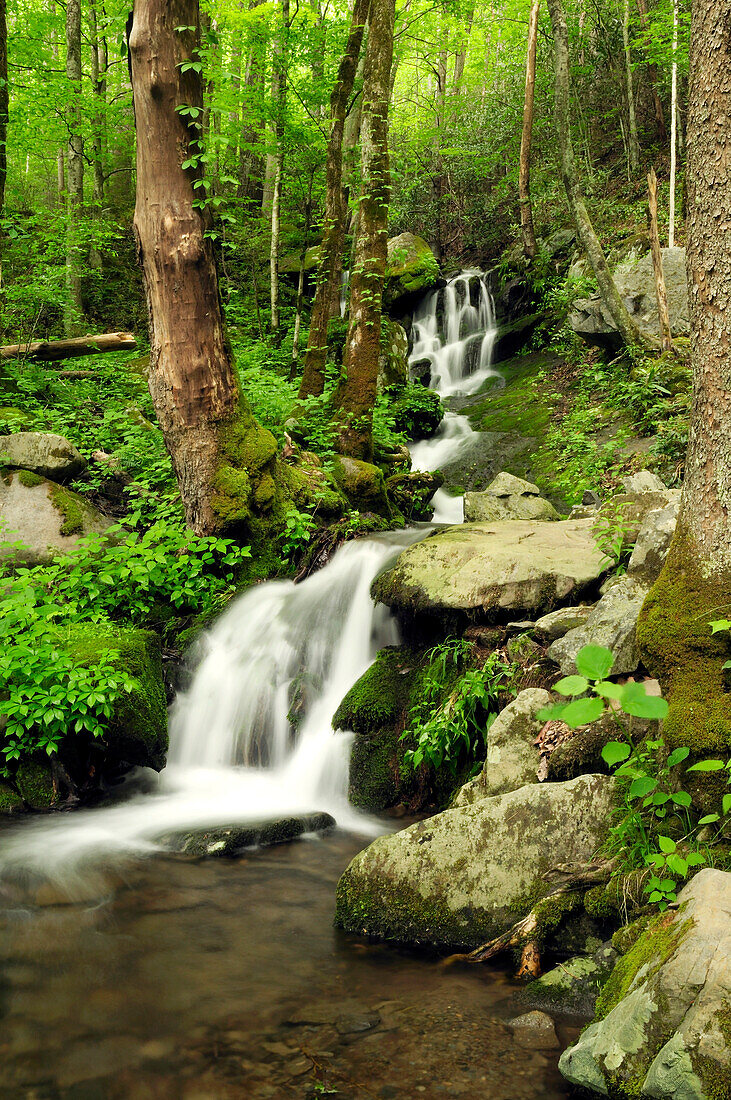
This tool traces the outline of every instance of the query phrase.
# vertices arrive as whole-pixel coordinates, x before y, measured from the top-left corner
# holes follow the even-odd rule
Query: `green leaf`
[[[606,744],[603,748],[601,754],[602,758],[609,766],[613,766],[627,759],[630,755],[631,751],[630,746],[624,743],[613,741]]]
[[[680,791],[672,794],[672,800],[675,804],[688,809],[692,803],[692,799],[689,793],[684,791]]]
[[[561,717],[563,721],[573,729],[596,721],[604,712],[604,704],[602,699],[594,697],[594,698],[577,699],[566,705],[563,709]]]
[[[668,767],[672,768],[687,758],[690,752],[689,748],[682,746],[672,751],[669,756],[667,762]]]
[[[572,675],[559,680],[554,686],[555,690],[560,694],[566,696],[571,696],[582,695],[589,687],[589,683],[587,679],[582,676]]]
[[[699,826],[710,824],[714,823],[720,820],[720,815],[716,813],[712,813],[704,816],[698,822]]]
[[[628,797],[632,799],[637,798],[642,798],[654,790],[657,785],[657,780],[647,776],[643,776],[635,779],[629,788]]]
[[[731,811],[731,794],[724,794],[722,801],[722,811],[724,815],[728,815]]]
[[[580,649],[576,656],[575,661],[579,674],[590,680],[605,680],[614,665],[614,657],[611,651],[605,647],[593,645],[586,645]]]
[[[688,768],[688,772],[716,772],[724,769],[725,765],[723,761],[712,759],[706,759],[695,764]]]
[[[685,878],[688,872],[688,862],[677,853],[668,854],[667,864],[668,868],[675,874],[679,875],[680,877]]]
[[[675,841],[669,837],[660,835],[657,839],[661,851],[666,854],[675,852],[677,846]]]
[[[602,681],[594,685],[594,691],[602,697],[614,700],[621,700],[624,689],[622,685],[616,684],[609,681]]]
[[[720,632],[725,632],[731,630],[731,622],[727,619],[720,619],[722,620],[711,621],[709,624],[713,634]]]
[[[631,716],[649,719],[664,719],[668,711],[667,701],[657,696],[648,695],[643,683],[632,682],[625,685],[622,694],[621,704],[624,711]]]

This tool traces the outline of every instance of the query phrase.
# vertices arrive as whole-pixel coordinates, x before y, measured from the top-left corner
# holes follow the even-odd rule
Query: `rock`
[[[608,711],[604,716],[584,729],[576,730],[551,753],[548,763],[548,779],[564,781],[586,773],[603,773],[609,770],[601,755],[603,749],[609,741],[621,741],[625,740],[613,714]],[[636,718],[634,728],[636,736],[640,737],[640,730],[645,730],[649,725]]]
[[[544,722],[536,717],[541,709],[551,705],[552,699],[547,691],[540,689],[526,689],[519,694],[514,701],[502,710],[489,729],[487,736],[486,759],[481,772],[474,780],[462,787],[453,804],[457,806],[469,805],[482,798],[514,791],[527,784],[539,782],[537,774],[541,756],[535,742]]]
[[[507,794],[448,809],[401,832],[379,838],[353,860],[337,885],[336,924],[348,931],[397,941],[473,948],[513,926],[549,888],[542,876],[560,862],[590,860],[604,839],[615,796],[613,779],[603,776],[583,776],[566,784],[535,784]]]
[[[545,522],[560,520],[559,514],[550,502],[541,497],[524,495],[496,497],[488,492],[467,492],[464,497],[464,513],[466,521],[483,522],[493,522],[505,520],[529,520]]]
[[[575,956],[531,982],[515,995],[514,1002],[522,1007],[588,1018],[593,1016],[596,1001],[603,985],[608,979],[619,956],[609,943],[601,946],[593,956]]]
[[[405,433],[410,440],[428,438],[436,435],[444,416],[444,410],[439,396],[436,392],[414,383],[410,383],[390,401],[389,411],[392,417],[395,429]]]
[[[552,642],[562,637],[571,630],[578,628],[584,625],[593,610],[593,605],[581,605],[574,607],[560,608],[538,619],[534,625],[535,633],[540,640],[546,642]]]
[[[498,473],[484,493],[497,497],[506,497],[526,495],[538,496],[540,491],[536,485],[502,470],[502,472]]]
[[[550,1050],[558,1048],[560,1044],[556,1034],[554,1022],[550,1016],[540,1011],[532,1011],[508,1021],[507,1025],[517,1042],[534,1050]]]
[[[704,1100],[731,1095],[731,874],[711,868],[701,870],[680,893],[678,910],[657,916],[615,968],[597,1003],[597,1019],[562,1056],[558,1067],[570,1083],[616,1097],[648,1097],[671,1100]]]
[[[493,523],[476,523],[450,527],[404,551],[393,566],[376,578],[372,587],[374,598],[390,606],[403,616],[423,613],[438,615],[461,612],[473,617],[508,612],[547,612],[557,603],[579,598],[605,571],[608,564],[593,540],[590,520],[545,523],[512,520]]]
[[[665,562],[676,527],[680,501],[676,500],[670,503],[663,508],[650,511],[645,517],[640,527],[628,567],[628,575],[640,583],[649,587],[657,580]]]
[[[435,493],[442,485],[444,479],[440,472],[405,471],[387,478],[386,485],[388,494],[407,521],[431,520],[434,510],[430,502]]]
[[[662,493],[667,492],[667,487],[658,476],[648,470],[643,470],[624,478],[624,488],[627,493],[661,492]]]
[[[277,264],[280,275],[299,276],[301,261],[301,251],[295,251],[287,254],[279,259]],[[305,253],[304,264],[303,266],[305,274],[314,274],[320,262],[321,248],[320,244],[315,244],[308,247]]]
[[[643,490],[639,492],[618,494],[607,501],[599,510],[599,516],[613,524],[617,523],[623,530],[623,543],[625,547],[633,545],[639,536],[639,532],[646,517],[650,513],[666,507],[670,504],[680,504],[680,490],[649,491]]]
[[[30,471],[6,471],[0,478],[0,517],[2,521],[2,540],[23,545],[0,550],[0,556],[29,564],[49,562],[56,554],[73,549],[81,538],[92,533],[102,533],[112,524],[81,496]]]
[[[440,275],[438,262],[426,241],[410,232],[406,232],[388,240],[388,253],[384,291],[384,304],[392,311],[404,311],[426,292],[437,286]]]
[[[570,631],[550,646],[548,654],[560,667],[563,675],[569,675],[577,672],[575,661],[576,654],[585,644],[604,646],[614,653],[613,675],[627,674],[635,671],[639,665],[640,657],[636,634],[637,620],[650,587],[641,584],[631,576],[625,575],[618,578],[592,610],[584,625]]]
[[[246,847],[273,845],[291,840],[310,832],[322,832],[335,827],[335,821],[328,813],[315,813],[298,817],[265,819],[228,826],[218,826],[207,829],[198,829],[185,832],[165,834],[159,841],[177,853],[198,857],[234,858]]]
[[[563,229],[555,232],[546,240],[540,242],[540,251],[546,253],[551,260],[560,255],[566,255],[572,246],[576,241],[576,233],[574,229]]]
[[[333,463],[333,475],[337,484],[351,503],[362,511],[368,511],[387,517],[391,517],[391,508],[388,501],[383,473],[378,467],[370,463],[346,456],[338,456]]]
[[[526,313],[508,322],[499,325],[492,348],[492,362],[496,364],[505,362],[522,352],[530,340],[543,316],[539,313]]]
[[[390,387],[403,386],[408,382],[409,371],[408,358],[408,340],[406,332],[401,324],[384,316],[382,320],[377,384],[378,392],[382,393]]]
[[[40,432],[18,432],[8,435],[0,436],[0,465],[27,470],[43,477],[59,481],[71,480],[83,472],[87,465],[86,461],[73,444],[60,435]]]

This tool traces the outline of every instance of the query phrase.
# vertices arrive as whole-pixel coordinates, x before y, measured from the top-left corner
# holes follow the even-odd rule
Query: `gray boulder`
[[[535,634],[541,641],[552,642],[562,637],[571,630],[576,629],[584,625],[593,611],[593,605],[580,605],[575,607],[560,608],[538,619],[534,625]]]
[[[731,1095],[731,874],[710,868],[700,871],[679,895],[677,911],[665,913],[655,919],[616,966],[597,1004],[598,1018],[562,1056],[558,1067],[570,1083],[613,1097],[651,1097],[657,1100],[707,1100]]]
[[[628,567],[628,574],[639,583],[649,587],[657,580],[665,562],[676,527],[680,503],[678,499],[668,504],[663,508],[653,510],[646,515],[641,525]]]
[[[662,493],[667,492],[667,487],[657,475],[648,470],[643,470],[631,475],[624,479],[624,488],[627,493],[660,492]]]
[[[574,956],[527,985],[514,996],[515,1004],[529,1009],[592,1018],[596,1002],[602,987],[609,977],[619,954],[609,945],[603,945],[592,955]]]
[[[519,694],[514,701],[502,710],[488,731],[486,759],[481,772],[475,779],[463,786],[452,805],[467,806],[482,798],[510,792],[530,783],[537,783],[540,754],[535,742],[544,723],[536,717],[541,709],[551,705],[551,696],[547,691],[540,689],[526,689]]]
[[[559,664],[564,676],[578,672],[575,662],[576,654],[586,644],[604,646],[614,653],[613,675],[632,673],[638,668],[640,658],[636,635],[636,628],[640,611],[650,588],[626,574],[613,581],[603,597],[595,606],[583,625],[570,631],[551,645],[548,651],[550,658]]]
[[[0,550],[0,556],[31,564],[46,562],[59,553],[73,548],[81,538],[92,533],[102,533],[112,524],[81,496],[30,471],[7,471],[0,478],[0,538],[7,543],[21,544]]]
[[[18,432],[8,435],[0,436],[0,465],[27,470],[44,477],[59,481],[71,480],[83,472],[87,465],[86,461],[73,444],[60,435],[40,432]]]
[[[536,485],[513,475],[505,471],[498,473],[485,491],[485,495],[490,495],[496,497],[506,497],[528,495],[538,496],[540,492]]]
[[[404,615],[423,612],[436,615],[461,611],[473,617],[500,612],[548,612],[558,603],[577,599],[605,573],[609,563],[597,547],[592,534],[592,520],[546,522],[517,520],[467,524],[448,528],[404,551],[393,566],[375,579],[372,589],[374,597]]]
[[[541,497],[537,486],[506,472],[500,472],[484,492],[466,492],[464,500],[464,514],[467,521],[486,521],[490,522],[515,519],[548,521],[559,520],[559,514],[549,502]]]
[[[559,863],[590,860],[605,838],[615,796],[614,782],[610,777],[584,775],[568,783],[534,784],[500,796],[480,799],[472,805],[451,808],[398,833],[380,837],[356,857],[340,879],[337,893],[336,924],[349,931],[397,941],[473,948],[513,926],[550,888],[543,876]]]

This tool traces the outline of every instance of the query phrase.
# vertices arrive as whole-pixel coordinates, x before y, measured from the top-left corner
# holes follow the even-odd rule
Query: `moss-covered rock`
[[[81,537],[93,533],[103,533],[111,523],[80,495],[31,471],[5,471],[0,480],[0,516],[3,521],[2,539],[17,544],[3,552],[4,556],[12,556],[15,560],[30,564],[46,563],[59,553],[73,549]]]
[[[387,495],[383,472],[376,465],[344,455],[336,458],[333,465],[333,474],[337,485],[356,509],[387,517],[391,516],[393,511]]]
[[[50,760],[46,757],[24,759],[20,762],[15,777],[15,784],[26,808],[36,810],[41,810],[50,808],[56,800],[56,792],[51,771]]]
[[[515,996],[515,1000],[521,1007],[588,1018],[593,1016],[596,1002],[601,990],[611,973],[618,954],[609,946],[602,946],[591,956],[575,956],[531,982]]]
[[[421,238],[408,231],[388,240],[388,254],[384,292],[384,303],[389,309],[402,312],[419,297],[437,285],[440,275],[438,263],[429,245]]]
[[[390,388],[405,386],[408,380],[408,338],[405,330],[402,325],[386,316],[382,316],[378,373],[378,392],[381,393]]]
[[[436,392],[416,383],[409,383],[393,395],[390,401],[389,410],[393,418],[395,430],[404,433],[410,441],[429,438],[436,434],[444,418],[444,409],[439,396]]]

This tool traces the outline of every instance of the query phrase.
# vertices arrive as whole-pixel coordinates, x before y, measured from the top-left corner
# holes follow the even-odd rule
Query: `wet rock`
[[[480,799],[472,805],[454,807],[398,833],[379,838],[353,860],[337,885],[336,924],[348,931],[399,941],[474,948],[510,928],[549,888],[542,875],[560,862],[590,860],[605,837],[614,798],[614,780],[603,776],[584,776],[565,784],[534,784],[500,796]]]
[[[222,858],[235,857],[246,847],[271,845],[291,840],[309,832],[321,832],[335,827],[335,821],[328,813],[317,813],[296,817],[262,820],[228,826],[222,826],[185,832],[164,834],[159,842],[177,853],[198,857],[211,857]]]
[[[574,607],[561,608],[547,614],[536,621],[534,627],[537,637],[544,642],[552,642],[562,637],[571,630],[579,628],[585,624],[593,609],[593,605],[581,605]]]
[[[550,522],[518,521],[466,524],[449,528],[403,551],[394,566],[377,577],[371,590],[376,599],[390,606],[403,616],[425,613],[437,616],[456,611],[475,617],[506,612],[547,612],[558,603],[577,598],[602,576],[608,563],[593,539],[590,520]]]
[[[514,996],[515,1003],[528,1008],[587,1018],[593,1015],[596,1001],[618,958],[618,953],[609,945],[601,947],[593,956],[578,956],[571,958],[527,985]]]
[[[532,1011],[510,1020],[507,1024],[517,1042],[534,1050],[549,1050],[558,1048],[560,1044],[556,1034],[554,1022],[549,1015],[541,1011]]]
[[[337,456],[333,466],[333,473],[336,483],[351,503],[364,511],[369,511],[381,516],[390,517],[391,507],[388,501],[383,473],[378,467],[370,463],[346,456]]]
[[[457,806],[467,806],[482,798],[514,791],[527,784],[537,783],[540,754],[535,742],[543,722],[537,718],[538,712],[551,704],[551,696],[547,691],[540,689],[526,689],[519,694],[515,700],[502,710],[488,731],[486,759],[481,772],[476,778],[461,788],[453,804]]]
[[[499,325],[493,346],[493,362],[497,364],[504,362],[519,354],[525,347],[531,338],[543,315],[539,313],[526,313],[506,323]]]
[[[652,1097],[658,1100],[698,1100],[731,1095],[731,1047],[729,1025],[731,998],[731,874],[710,868],[700,871],[680,893],[678,910],[659,915],[616,966],[597,1005],[598,1019],[583,1032],[578,1042],[564,1052],[558,1065],[566,1080],[595,1092],[621,1097]]]
[[[627,674],[635,671],[639,665],[640,657],[636,634],[637,620],[650,587],[639,583],[633,576],[625,575],[617,579],[593,609],[583,625],[570,631],[551,645],[548,652],[551,659],[559,665],[564,675],[577,673],[575,658],[580,649],[587,644],[603,646],[611,650],[614,655],[613,675]]]
[[[6,471],[0,478],[0,515],[3,541],[18,544],[2,550],[2,556],[31,565],[48,562],[57,554],[73,549],[81,538],[92,533],[102,534],[110,525],[110,521],[103,516],[80,495],[31,471]]]
[[[58,481],[72,480],[85,470],[87,463],[75,446],[64,437],[53,433],[35,432],[18,432],[8,435],[0,436],[0,465],[27,470],[46,478]]]
[[[377,1027],[381,1023],[381,1018],[377,1012],[369,1012],[371,1013],[345,1014],[337,1018],[335,1025],[338,1032],[341,1036],[355,1035],[367,1032]]]
[[[386,480],[387,493],[402,513],[406,520],[430,520],[434,510],[430,503],[433,496],[443,483],[443,477],[439,472],[406,471],[394,475]]]

